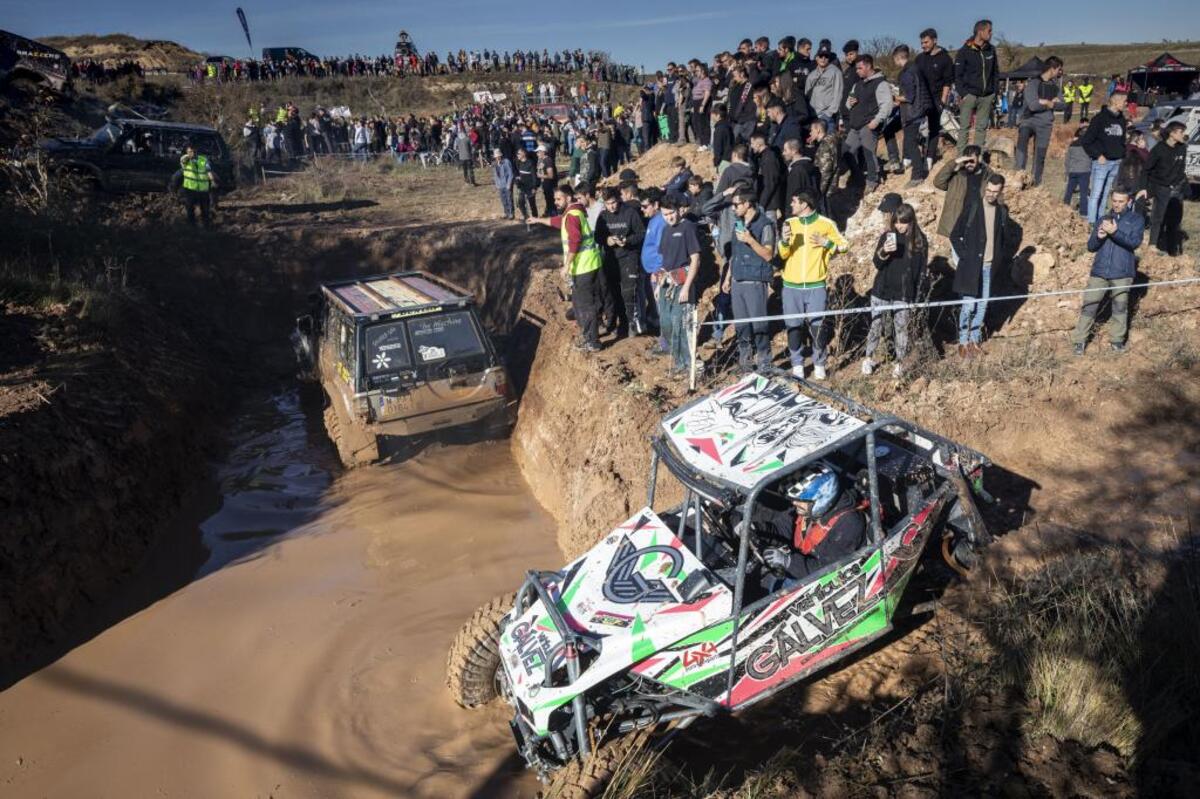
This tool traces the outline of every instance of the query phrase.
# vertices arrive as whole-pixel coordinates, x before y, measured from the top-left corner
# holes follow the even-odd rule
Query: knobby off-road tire
[[[602,742],[586,760],[573,759],[566,765],[554,772],[541,796],[545,799],[600,799],[620,770],[636,766],[636,760],[650,740],[652,729],[642,729],[620,737]]]
[[[473,708],[484,705],[497,697],[496,675],[500,665],[499,641],[500,635],[499,623],[515,604],[516,593],[512,592],[495,598],[477,610],[458,632],[450,648],[447,663],[447,686],[453,699],[462,707]]]
[[[344,423],[341,416],[331,400],[324,410],[324,421],[328,435],[334,444],[343,465],[346,469],[351,469],[374,462],[379,459],[379,449],[374,435],[351,429],[350,425]]]

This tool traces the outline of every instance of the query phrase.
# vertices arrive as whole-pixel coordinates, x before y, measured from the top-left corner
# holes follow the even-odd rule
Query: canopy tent
[[[1137,90],[1146,91],[1157,88],[1160,95],[1164,97],[1178,96],[1186,97],[1192,84],[1200,77],[1200,69],[1182,62],[1165,52],[1148,63],[1129,70],[1127,78],[1131,87]]]
[[[1001,73],[999,77],[1006,80],[1028,79],[1040,75],[1044,68],[1043,62],[1035,56],[1030,58],[1025,64],[1018,68]]]

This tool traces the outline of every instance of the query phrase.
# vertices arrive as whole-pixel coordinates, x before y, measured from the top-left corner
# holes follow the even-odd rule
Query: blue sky
[[[641,0],[604,0],[598,3],[516,4],[483,0],[435,0],[419,3],[396,0],[243,0],[256,50],[267,45],[296,45],[320,54],[389,53],[401,27],[409,31],[420,50],[434,49],[444,55],[446,48],[592,48],[610,51],[618,60],[655,69],[668,59],[707,58],[745,36],[778,38],[786,34],[833,39],[838,49],[847,38],[891,34],[916,44],[916,33],[930,23],[939,29],[943,43],[961,43],[977,16],[992,16],[997,32],[1024,43],[1113,42],[1200,39],[1200,18],[1193,0],[1157,0],[1137,4],[1136,14],[1127,0],[1011,0],[1006,3],[972,5],[936,0],[918,4],[889,0],[762,0],[752,3],[711,0],[648,2]],[[248,52],[234,13],[238,0],[226,5],[203,0],[0,0],[0,26],[28,36],[122,32],[144,38],[172,39],[200,51],[238,56]],[[600,14],[579,14],[589,6],[601,9]],[[551,15],[542,9],[555,7],[564,11]]]

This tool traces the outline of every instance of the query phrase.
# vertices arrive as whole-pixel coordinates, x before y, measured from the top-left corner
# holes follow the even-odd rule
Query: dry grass
[[[1193,665],[1200,645],[1200,559],[1191,544],[1178,550],[1177,560],[1167,563],[1147,560],[1137,553],[1109,549],[1052,562],[1035,574],[998,587],[985,626],[1001,657],[1002,676],[1015,686],[1024,686],[1033,705],[1025,728],[1030,735],[1049,734],[1060,740],[1076,740],[1093,747],[1104,743],[1131,758],[1152,750],[1184,720],[1200,683]]]

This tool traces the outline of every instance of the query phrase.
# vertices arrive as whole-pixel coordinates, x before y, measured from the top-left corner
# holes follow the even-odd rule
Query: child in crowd
[[[1067,176],[1066,187],[1063,200],[1064,204],[1071,205],[1072,198],[1077,188],[1079,194],[1079,202],[1078,209],[1081,217],[1087,218],[1090,177],[1092,162],[1080,141],[1081,137],[1087,129],[1087,125],[1079,125],[1074,136],[1067,149],[1065,159],[1065,169]]]

